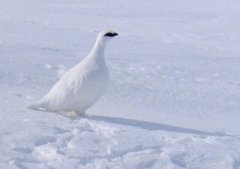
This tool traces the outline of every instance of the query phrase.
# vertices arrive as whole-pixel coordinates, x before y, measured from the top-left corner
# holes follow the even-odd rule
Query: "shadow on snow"
[[[142,121],[130,119],[122,118],[118,117],[114,117],[100,116],[93,115],[85,117],[92,120],[101,121],[103,121],[109,123],[113,123],[117,124],[130,126],[135,127],[139,127],[143,129],[150,130],[160,130],[172,132],[184,133],[201,135],[216,136],[228,136],[227,134],[220,132],[210,132],[193,129],[192,129],[181,127],[171,125],[156,123],[152,122]]]

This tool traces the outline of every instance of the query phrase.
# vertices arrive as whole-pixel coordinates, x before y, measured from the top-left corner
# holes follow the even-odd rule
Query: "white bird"
[[[106,44],[110,39],[119,34],[113,31],[104,31],[99,33],[94,46],[88,55],[83,60],[68,71],[64,74],[60,80],[55,84],[45,97],[44,97],[35,104],[29,106],[30,109],[46,111],[56,112],[66,116],[79,115],[84,115],[86,110],[92,106],[104,93],[108,85],[109,79],[109,73],[105,61],[104,56],[104,52]]]

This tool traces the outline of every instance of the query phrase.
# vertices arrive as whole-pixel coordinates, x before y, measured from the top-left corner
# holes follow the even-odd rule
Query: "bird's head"
[[[103,31],[99,33],[98,37],[98,41],[102,43],[102,44],[106,44],[109,40],[118,35],[119,34],[111,30],[105,30],[107,31]]]
[[[111,38],[118,35],[119,34],[113,31],[104,31],[103,34],[104,38]]]

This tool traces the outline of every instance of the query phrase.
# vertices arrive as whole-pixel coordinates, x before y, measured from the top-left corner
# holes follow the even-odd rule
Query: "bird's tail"
[[[43,111],[47,111],[47,109],[46,105],[43,101],[39,101],[39,102],[29,105],[28,108],[34,110]]]

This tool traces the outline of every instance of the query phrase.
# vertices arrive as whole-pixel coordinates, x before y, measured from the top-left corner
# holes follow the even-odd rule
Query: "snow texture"
[[[149,1],[105,0],[99,1],[91,0],[87,1],[67,0],[37,0],[33,1],[25,0],[0,0],[0,129],[0,168],[5,169],[153,169],[165,168],[170,169],[240,169],[240,108],[239,104],[240,98],[240,30],[240,2],[235,0],[181,0],[155,0]],[[64,73],[83,59],[91,49],[93,45],[98,32],[110,28],[118,32],[120,36],[115,39],[107,46],[105,58],[109,68],[111,83],[105,94],[87,113],[89,117],[70,119],[54,113],[30,110],[26,107],[45,95]]]

